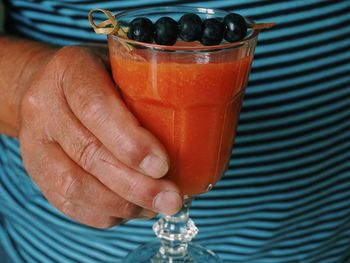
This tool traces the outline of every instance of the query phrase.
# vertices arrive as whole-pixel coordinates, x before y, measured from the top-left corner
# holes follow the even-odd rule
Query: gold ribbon
[[[110,11],[103,9],[97,8],[93,8],[88,14],[88,18],[91,25],[95,32],[95,33],[99,34],[103,34],[107,35],[116,34],[122,38],[127,39],[128,39],[127,34],[127,28],[123,28],[119,25],[114,16]],[[106,15],[108,19],[96,25],[93,18],[93,14],[96,12],[101,12]],[[122,41],[121,42],[125,48],[129,51],[131,51],[132,47],[126,43]]]
[[[95,8],[90,11],[88,15],[89,21],[94,30],[97,34],[105,34],[107,35],[116,33],[122,37],[127,37],[125,32],[124,31],[119,25],[114,16],[110,11],[104,9],[96,8]],[[108,19],[96,25],[93,18],[93,14],[96,12],[101,12],[106,15]]]

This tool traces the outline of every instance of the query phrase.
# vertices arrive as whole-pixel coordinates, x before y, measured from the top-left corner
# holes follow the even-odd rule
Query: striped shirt
[[[156,6],[160,4],[175,5],[183,4],[234,11],[258,21],[273,21],[277,23],[276,27],[260,35],[252,70],[245,97],[234,147],[228,170],[223,178],[212,191],[199,197],[194,201],[191,214],[201,232],[195,240],[215,251],[226,262],[266,263],[309,262],[350,262],[350,51],[349,47],[350,25],[350,1],[298,1],[226,0],[206,1],[154,0],[102,1],[58,0],[5,0],[6,14],[6,31],[43,42],[66,45],[88,42],[105,43],[105,37],[96,35],[91,29],[87,19],[87,12],[94,7],[106,8],[115,12],[134,7]],[[24,169],[17,140],[0,135],[0,236],[1,244],[12,262],[121,262],[127,253],[141,244],[156,239],[151,229],[154,220],[145,221],[135,220],[108,230],[99,230],[82,225],[66,217],[47,202]]]

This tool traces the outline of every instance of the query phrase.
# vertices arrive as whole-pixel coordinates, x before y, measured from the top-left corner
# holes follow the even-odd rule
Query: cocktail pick
[[[111,34],[116,34],[121,37],[127,39],[127,29],[122,28],[118,23],[114,16],[110,11],[103,9],[97,8],[93,8],[88,14],[88,18],[91,25],[95,32],[95,33],[100,34],[110,35]],[[96,25],[93,18],[93,14],[96,12],[101,12],[105,14],[108,18],[108,19]],[[128,51],[132,51],[132,47],[126,43],[122,42],[121,42]]]
[[[122,38],[127,39],[127,34],[128,28],[122,28],[118,23],[114,16],[110,11],[103,9],[97,8],[95,8],[90,11],[88,15],[89,21],[92,27],[97,34],[106,34],[104,35],[116,34]],[[253,20],[246,18],[246,20],[248,27],[252,28],[255,30],[260,30],[269,29],[275,26],[277,24],[275,23],[255,23]],[[105,14],[108,18],[108,19],[96,25],[93,19],[93,13],[95,13],[96,12],[101,12]],[[131,45],[128,44],[122,41],[123,46],[129,51],[133,50],[132,49]]]
[[[269,29],[275,26],[277,24],[273,22],[265,23],[257,23],[250,19],[246,18],[245,17],[246,21],[246,22],[248,26],[249,27],[255,30],[260,30]]]
[[[275,23],[254,23],[252,26],[252,27],[254,30],[258,30],[269,29],[275,26],[277,24]]]

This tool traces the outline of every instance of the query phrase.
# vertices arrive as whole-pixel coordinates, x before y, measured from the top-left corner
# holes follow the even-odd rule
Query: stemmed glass
[[[199,231],[189,216],[189,208],[192,200],[195,196],[209,191],[222,176],[230,157],[244,92],[251,66],[259,30],[249,29],[245,40],[233,43],[224,43],[214,46],[204,46],[197,42],[187,43],[179,41],[173,46],[165,46],[137,42],[115,35],[109,35],[108,40],[113,77],[121,91],[124,101],[143,126],[159,138],[167,149],[170,157],[170,169],[166,177],[178,185],[183,194],[183,207],[176,215],[164,215],[154,224],[153,229],[160,241],[144,245],[131,252],[122,262],[220,262],[219,258],[211,251],[191,241]],[[120,13],[114,17],[124,29],[130,21],[137,17],[148,17],[154,22],[160,17],[168,16],[178,20],[184,13],[196,13],[203,19],[215,17],[222,20],[228,13],[220,10],[177,6],[137,9]]]

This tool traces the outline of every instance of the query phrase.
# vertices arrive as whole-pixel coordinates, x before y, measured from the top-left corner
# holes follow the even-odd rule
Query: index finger
[[[167,172],[169,160],[165,149],[156,137],[143,128],[127,108],[117,92],[114,84],[103,64],[98,62],[97,58],[88,53],[79,49],[73,52],[72,56],[76,58],[75,63],[81,68],[65,76],[69,81],[63,81],[65,96],[68,103],[73,112],[82,123],[89,130],[100,140],[113,155],[129,167],[155,178],[163,177]]]
[[[137,205],[152,211],[168,214],[174,214],[182,207],[182,195],[176,185],[165,179],[156,179],[145,176],[142,174],[127,167],[112,157],[106,156],[98,162],[95,162],[93,166],[91,166],[91,173],[94,174],[96,178],[113,191],[126,200]]]

